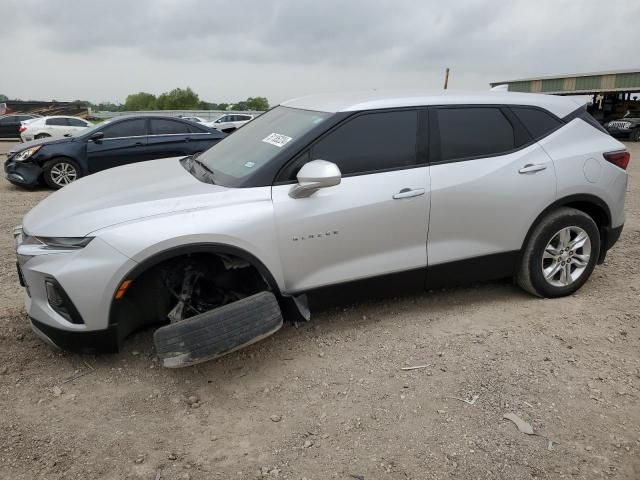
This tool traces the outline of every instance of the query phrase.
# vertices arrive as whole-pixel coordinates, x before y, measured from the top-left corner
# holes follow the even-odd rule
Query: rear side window
[[[312,146],[311,159],[323,159],[337,164],[343,175],[368,173],[383,170],[411,167],[417,165],[416,144],[418,117],[417,111],[403,111],[368,114],[359,116],[342,125]]]
[[[491,107],[477,107],[473,108],[439,108],[437,112],[441,157],[441,161],[449,161],[467,159],[485,156],[493,156],[503,154],[514,149],[516,145],[514,130],[511,124],[499,108]]]
[[[119,122],[112,124],[104,129],[104,139],[113,138],[129,137],[140,136],[147,136],[146,125],[146,119],[136,119],[134,120],[128,120]]]
[[[187,124],[180,122],[172,120],[158,119],[151,119],[151,134],[154,135],[185,134],[189,133],[189,128]]]
[[[68,126],[68,122],[66,118],[50,118],[46,120],[46,125],[59,126]]]
[[[535,140],[541,138],[561,127],[563,123],[549,113],[539,109],[520,107],[511,107],[511,109],[529,132]]]

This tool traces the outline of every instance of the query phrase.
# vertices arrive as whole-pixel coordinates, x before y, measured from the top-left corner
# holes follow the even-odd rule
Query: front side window
[[[384,112],[361,115],[339,126],[315,144],[311,150],[311,159],[321,159],[335,163],[343,175],[371,173],[377,171],[411,167],[417,165],[416,143],[418,123],[418,111],[399,111],[397,112]]]
[[[298,140],[332,115],[331,113],[303,110],[280,106],[269,111],[222,140],[222,141],[200,155],[197,160],[204,163],[208,169],[214,172],[215,182],[224,185],[234,185],[242,178],[254,173],[281,153],[290,149]]]
[[[491,107],[471,107],[467,108],[440,108],[435,111],[438,120],[441,161],[453,161],[479,157],[501,155],[514,149],[516,145],[514,130],[511,124],[499,108]]]
[[[108,125],[103,131],[105,139],[113,138],[147,136],[146,119],[135,119],[133,120],[127,120]]]
[[[189,133],[189,128],[187,124],[180,122],[172,120],[158,119],[151,119],[151,135],[160,135],[181,134],[185,134]]]
[[[68,123],[70,126],[77,127],[86,127],[88,126],[87,122],[84,121],[76,118],[68,118]]]

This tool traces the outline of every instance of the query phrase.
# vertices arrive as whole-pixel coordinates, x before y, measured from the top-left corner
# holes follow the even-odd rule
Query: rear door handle
[[[547,169],[546,165],[542,164],[527,164],[518,171],[521,174],[533,173]]]
[[[418,196],[426,194],[425,193],[425,189],[423,188],[418,188],[414,189],[408,188],[404,188],[397,193],[393,195],[393,199],[401,199],[414,197]]]

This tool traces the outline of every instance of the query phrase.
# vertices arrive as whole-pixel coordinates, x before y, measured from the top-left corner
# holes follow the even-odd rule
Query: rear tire
[[[636,142],[640,142],[640,127],[638,127],[631,133],[630,138],[630,140]]]
[[[520,268],[516,277],[517,283],[526,291],[539,297],[554,298],[570,295],[577,291],[588,279],[594,269],[600,253],[600,234],[597,226],[593,219],[583,212],[572,208],[563,207],[548,214],[535,227],[524,250]]]
[[[82,174],[79,164],[73,160],[68,158],[56,158],[49,161],[44,165],[43,172],[43,178],[46,184],[53,189],[59,189],[80,178]]]

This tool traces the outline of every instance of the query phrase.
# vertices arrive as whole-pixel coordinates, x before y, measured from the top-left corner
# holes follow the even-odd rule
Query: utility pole
[[[449,72],[449,68],[447,66],[445,73],[444,89],[446,90],[448,87]]]

